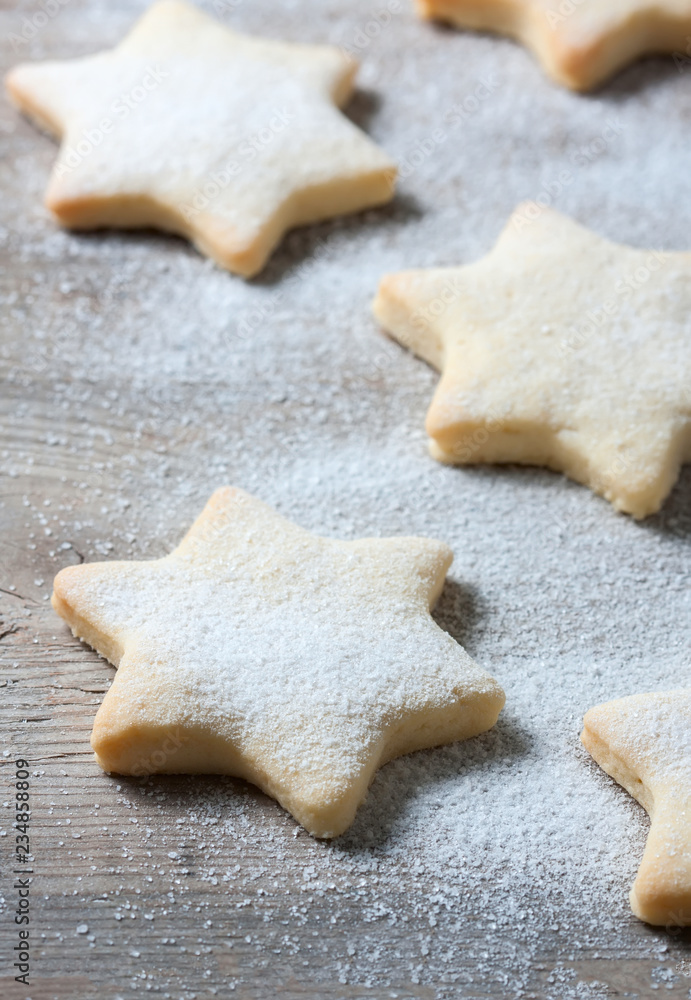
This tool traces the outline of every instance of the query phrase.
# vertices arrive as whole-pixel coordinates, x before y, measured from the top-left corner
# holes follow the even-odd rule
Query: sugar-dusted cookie
[[[677,926],[691,926],[691,689],[654,694],[637,695],[610,702],[591,709],[585,716],[582,741],[597,763],[644,806],[651,818],[651,826],[642,862],[630,895],[632,909],[639,918],[651,924]]]
[[[257,273],[288,228],[381,204],[392,199],[395,169],[388,157],[337,110],[352,93],[356,64],[336,48],[282,43],[237,34],[180,0],[162,0],[151,7],[116,49],[83,59],[19,65],[6,77],[9,93],[21,110],[63,140],[46,195],[46,204],[64,226],[78,228],[151,226],[182,234],[223,267],[247,277]]]
[[[373,310],[381,323],[395,338],[444,373],[425,422],[433,456],[447,463],[514,462],[548,466],[590,486],[619,509],[640,518],[658,510],[677,478],[681,462],[691,460],[691,253],[648,252],[612,244],[557,213],[529,203],[518,207],[491,254],[466,267],[403,272],[383,278]]]
[[[63,569],[55,579],[53,605],[78,635],[119,668],[96,718],[91,743],[103,769],[128,774],[195,772],[231,774],[248,779],[277,799],[312,835],[336,836],[348,828],[378,766],[399,754],[474,736],[493,726],[505,700],[502,690],[428,614],[440,592],[453,555],[444,544],[423,538],[365,539],[348,543],[317,537],[287,521],[263,503],[238,489],[218,489],[177,549],[158,561],[95,563]]]
[[[417,0],[417,8],[424,17],[441,19],[464,28],[494,31],[517,39],[533,51],[548,74],[556,81],[574,90],[585,91],[596,87],[631,61],[645,54],[685,52],[691,32],[691,0],[568,0],[561,2],[554,0]]]

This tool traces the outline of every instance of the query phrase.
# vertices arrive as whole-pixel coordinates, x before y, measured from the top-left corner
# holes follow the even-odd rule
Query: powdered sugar
[[[69,568],[55,580],[56,607],[78,634],[109,655],[120,670],[95,723],[92,744],[104,769],[140,776],[155,770],[229,773],[253,778],[282,802],[310,832],[332,837],[348,827],[377,764],[402,752],[476,735],[492,726],[504,702],[501,690],[429,616],[429,604],[439,590],[451,555],[446,547],[425,539],[371,539],[349,544],[310,536],[243,491],[218,490],[181,545],[169,558],[149,563],[110,563]],[[157,744],[173,734],[176,744],[153,768],[140,756],[159,753]]]

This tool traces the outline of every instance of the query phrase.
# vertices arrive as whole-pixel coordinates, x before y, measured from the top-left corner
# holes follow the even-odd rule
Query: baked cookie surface
[[[409,271],[383,277],[374,306],[375,315],[388,333],[443,373],[427,416],[426,427],[433,456],[446,463],[512,462],[547,466],[589,486],[621,510],[641,519],[659,509],[678,477],[680,465],[691,457],[691,253],[646,252],[608,242],[557,212],[528,203],[517,208],[490,255],[466,267]]]
[[[493,726],[505,700],[502,690],[428,614],[440,592],[453,555],[444,544],[422,538],[365,539],[349,543],[317,537],[285,520],[265,504],[238,489],[218,489],[177,549],[159,561],[84,564],[62,570],[54,581],[53,606],[78,635],[119,668],[95,720],[91,743],[104,770],[142,776],[152,773],[222,773],[246,778],[277,799],[313,835],[329,838],[349,827],[378,765],[400,754],[477,735]]]
[[[116,49],[81,59],[17,65],[7,76],[8,92],[21,111],[62,140],[46,195],[46,205],[63,225],[75,229],[153,227],[183,235],[222,267],[247,277],[257,274],[287,229],[388,202],[393,196],[395,168],[385,153],[337,110],[352,94],[357,64],[335,47],[282,43],[238,34],[180,0],[162,0],[151,7]]]
[[[585,715],[582,741],[597,763],[643,805],[652,820],[643,858],[630,895],[633,912],[641,919],[654,925],[691,926],[691,689],[655,694],[641,694],[610,702],[592,709]]]
[[[547,74],[557,82],[575,90],[586,91],[598,86],[630,62],[646,54],[685,52],[691,32],[691,0],[662,0],[652,3],[647,0],[574,0],[570,3],[556,3],[552,0],[417,0],[418,11],[426,18],[438,18],[463,28],[492,31],[510,36],[526,45],[536,56]]]

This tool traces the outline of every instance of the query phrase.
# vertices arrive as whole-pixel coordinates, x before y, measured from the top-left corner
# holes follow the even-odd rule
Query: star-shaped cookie
[[[224,268],[245,276],[256,274],[289,228],[385,203],[393,197],[395,168],[387,156],[337,109],[347,101],[353,89],[356,64],[337,48],[270,41],[237,34],[180,0],[162,0],[151,7],[117,48],[85,59],[18,65],[7,77],[8,92],[22,111],[63,140],[46,195],[46,204],[62,224],[76,229],[153,227],[181,234]]]
[[[630,895],[632,910],[641,919],[654,925],[691,926],[691,689],[661,693],[637,695],[610,702],[592,709],[585,715],[582,741],[597,763],[644,806],[652,821],[643,859]]]
[[[515,38],[532,50],[549,76],[559,83],[579,92],[595,88],[634,59],[647,54],[685,51],[691,31],[691,0],[568,0],[559,4],[553,0],[417,0],[417,7],[423,17],[440,19],[463,28],[492,31]]]
[[[97,563],[66,568],[55,577],[53,605],[78,635],[119,668],[96,717],[91,743],[103,769],[125,774],[201,772],[244,777],[278,800],[310,833],[322,837],[336,836],[348,828],[378,766],[400,754],[474,736],[493,726],[504,703],[503,691],[428,614],[440,592],[453,555],[444,544],[422,538],[367,539],[345,542],[318,537],[290,523],[260,501],[238,489],[218,489],[179,547],[158,561]]]
[[[675,482],[682,462],[691,460],[691,253],[645,252],[610,243],[554,211],[527,202],[516,210],[493,251],[479,262],[463,267],[404,272],[383,278],[373,309],[385,330],[443,373],[426,421],[433,456],[447,463],[514,462],[547,466],[589,486],[612,502],[615,508],[641,518],[658,510]]]

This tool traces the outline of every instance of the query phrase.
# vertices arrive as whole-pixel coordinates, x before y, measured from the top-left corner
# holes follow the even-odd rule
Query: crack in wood
[[[20,627],[16,623],[0,632],[0,641],[1,641],[8,636],[16,633],[20,631]]]
[[[57,760],[68,759],[72,757],[87,756],[93,756],[93,751],[89,750],[83,751],[76,751],[57,754],[46,755],[33,758],[28,763],[37,763],[52,760]]]
[[[0,592],[23,601],[27,601],[34,604],[39,604],[33,598],[26,596],[20,594],[15,591],[0,587]]]

